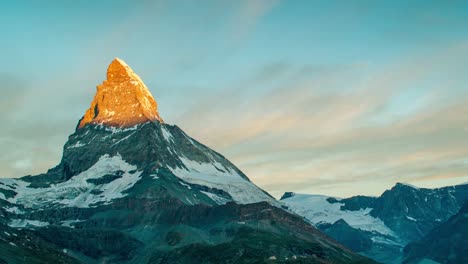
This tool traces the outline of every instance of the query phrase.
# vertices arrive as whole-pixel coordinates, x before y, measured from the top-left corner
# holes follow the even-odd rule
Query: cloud
[[[15,169],[19,169],[23,170],[27,169],[31,169],[32,165],[32,164],[31,160],[27,159],[21,159],[23,160],[18,160],[13,163],[13,168]]]
[[[271,11],[275,6],[279,4],[279,0],[261,0],[253,1],[245,0],[240,2],[238,13],[234,17],[232,24],[231,33],[234,42],[239,42],[244,40],[249,34],[256,25],[259,19],[260,19]]]
[[[20,104],[26,93],[28,89],[28,84],[23,80],[13,75],[4,73],[0,73],[0,82],[2,89],[2,95],[0,98],[0,118],[4,118],[10,112],[14,111]]]
[[[0,155],[0,177],[17,177],[32,174],[40,174],[59,163],[62,147],[68,136],[73,130],[79,118],[83,113],[83,109],[87,107],[92,97],[93,89],[82,89],[83,78],[79,71],[71,71],[71,74],[57,75],[45,80],[25,81],[29,76],[0,73],[0,86],[2,96],[0,98],[0,123],[3,127],[0,131],[0,147],[2,151]]]
[[[468,159],[468,144],[465,139],[468,125],[467,107],[468,97],[465,78],[459,78],[467,68],[468,50],[466,45],[454,45],[428,56],[408,58],[378,70],[373,69],[370,64],[338,65],[289,65],[284,63],[265,66],[257,75],[217,94],[207,97],[175,121],[193,136],[229,157],[255,182],[276,195],[288,190],[320,193],[325,190],[332,194],[343,196],[359,193],[378,194],[398,181],[409,182],[427,186],[441,185],[433,179],[448,179],[444,183],[460,181],[468,175],[468,167],[453,161]],[[264,84],[269,85],[271,89],[256,93],[251,91]],[[376,188],[364,187],[376,184]]]

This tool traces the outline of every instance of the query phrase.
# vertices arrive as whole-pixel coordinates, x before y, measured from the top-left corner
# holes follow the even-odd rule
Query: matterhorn
[[[300,217],[284,209],[274,198],[251,182],[242,171],[220,154],[192,138],[177,126],[166,123],[160,115],[157,102],[139,76],[122,59],[114,59],[108,67],[106,80],[98,86],[95,97],[65,144],[60,164],[43,174],[13,179],[0,179],[0,263],[270,263],[374,263],[370,260],[356,254],[330,239]]]

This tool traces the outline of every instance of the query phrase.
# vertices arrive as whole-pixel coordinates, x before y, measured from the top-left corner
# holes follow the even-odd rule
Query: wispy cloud
[[[465,45],[456,45],[435,53],[431,56],[410,58],[377,70],[368,64],[325,66],[267,66],[271,74],[264,70],[258,71],[258,77],[242,82],[240,86],[205,99],[176,121],[197,138],[232,158],[256,182],[277,195],[287,188],[297,190],[298,186],[307,192],[320,192],[324,185],[335,186],[349,182],[347,187],[333,189],[334,194],[348,195],[356,192],[377,194],[396,181],[413,182],[430,186],[433,178],[456,178],[468,176],[468,167],[455,165],[451,162],[468,158],[468,146],[465,142],[468,119],[464,114],[468,98],[465,81],[455,77],[467,68],[468,51]],[[277,88],[254,94],[245,92],[264,82]],[[372,182],[381,182],[380,189],[349,188],[353,182],[366,187]],[[399,99],[406,96],[410,98],[399,105]],[[424,88],[422,92],[416,93],[420,88]]]
[[[231,36],[235,42],[243,41],[249,34],[256,25],[259,19],[260,19],[270,11],[277,5],[279,4],[280,0],[265,0],[251,1],[245,0],[240,2],[238,9],[238,13],[233,16],[233,20],[231,26]]]

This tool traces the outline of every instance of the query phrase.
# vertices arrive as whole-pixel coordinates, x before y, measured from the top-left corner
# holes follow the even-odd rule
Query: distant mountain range
[[[407,184],[397,183],[394,187],[386,191],[379,197],[357,196],[345,199],[323,196],[289,193],[285,193],[281,199],[282,203],[292,211],[302,216],[331,237],[353,250],[383,263],[415,263],[431,255],[424,251],[430,248],[426,243],[432,243],[431,253],[438,257],[431,258],[444,263],[464,263],[460,262],[441,261],[453,254],[455,259],[466,258],[466,254],[462,251],[461,241],[468,239],[466,229],[462,232],[459,224],[467,221],[462,211],[467,209],[463,206],[468,199],[468,184],[432,189],[420,188]],[[436,238],[440,236],[442,232],[449,240],[456,243],[447,243],[444,253]]]
[[[374,261],[353,252],[327,236],[301,217],[282,208],[279,202],[254,184],[239,169],[220,154],[193,139],[176,126],[165,124],[157,110],[157,104],[140,78],[119,58],[109,65],[106,81],[98,86],[95,98],[64,147],[61,163],[44,174],[16,179],[0,179],[0,263],[266,263],[375,263]]]

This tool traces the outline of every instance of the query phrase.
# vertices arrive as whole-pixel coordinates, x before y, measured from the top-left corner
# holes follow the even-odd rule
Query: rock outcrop
[[[79,123],[78,128],[82,128],[87,124],[100,124],[123,128],[130,127],[150,121],[163,121],[158,112],[156,101],[142,80],[122,59],[115,58],[109,66],[107,72],[107,78],[101,85],[97,86],[97,92],[90,106]]]

